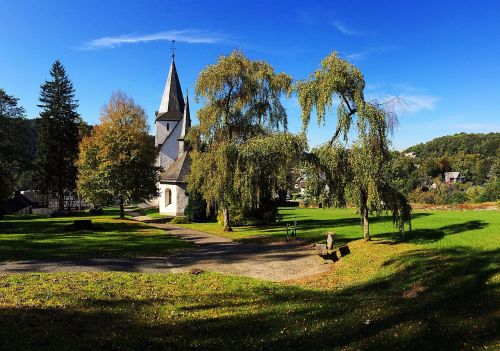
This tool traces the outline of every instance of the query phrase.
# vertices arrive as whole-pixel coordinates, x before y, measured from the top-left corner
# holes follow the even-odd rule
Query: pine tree
[[[64,68],[60,62],[56,61],[50,70],[51,80],[45,82],[41,87],[39,108],[42,108],[36,159],[36,175],[39,189],[46,192],[58,192],[58,211],[64,210],[64,194],[75,189],[77,169],[76,162],[78,155],[79,132],[78,127],[79,116],[77,112],[78,102],[75,98],[75,90],[72,83],[69,79]]]

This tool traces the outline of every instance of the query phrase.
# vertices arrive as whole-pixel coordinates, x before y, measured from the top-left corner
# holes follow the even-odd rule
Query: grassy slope
[[[361,236],[357,218],[350,210],[316,210],[286,209],[286,221],[297,220],[303,235],[312,240],[323,239],[325,231],[334,229],[344,241],[350,241],[351,254],[337,262],[329,273],[295,282],[276,284],[250,279],[206,273],[197,276],[188,274],[168,275],[117,273],[71,274],[24,274],[0,275],[0,337],[11,350],[104,349],[236,349],[378,349],[382,350],[465,349],[484,347],[495,349],[498,344],[499,320],[499,213],[488,211],[427,211],[417,213],[412,234],[406,242],[398,242],[389,219],[380,219],[372,226],[376,239],[369,244],[355,239]],[[254,229],[234,233],[242,237],[262,234]],[[270,230],[267,234],[281,236],[280,232]]]
[[[185,250],[190,244],[159,230],[134,221],[118,219],[116,210],[107,210],[104,216],[85,216],[84,219],[90,219],[96,224],[100,226],[100,230],[71,232],[64,231],[64,226],[83,217],[74,217],[52,218],[36,216],[9,216],[4,220],[0,222],[0,260],[48,259],[81,258],[159,256]]]

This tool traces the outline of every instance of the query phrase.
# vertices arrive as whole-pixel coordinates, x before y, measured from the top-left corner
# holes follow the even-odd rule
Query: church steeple
[[[159,109],[156,115],[156,121],[165,120],[175,120],[177,121],[181,119],[183,114],[184,108],[184,100],[181,87],[176,68],[174,59],[174,55],[172,53],[172,59],[170,68],[166,84],[164,90]]]
[[[183,116],[181,133],[178,140],[179,142],[179,154],[181,154],[185,151],[188,151],[187,143],[185,140],[185,138],[189,129],[191,125],[190,113],[189,106],[189,101],[188,94],[186,91],[186,100],[184,106],[184,112]]]

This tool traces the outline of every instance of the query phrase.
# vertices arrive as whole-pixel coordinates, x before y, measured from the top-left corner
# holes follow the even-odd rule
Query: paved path
[[[322,259],[317,256],[311,246],[279,243],[273,244],[248,244],[235,242],[230,239],[168,224],[150,223],[150,225],[163,229],[176,236],[194,243],[200,246],[197,250],[172,256],[162,257],[151,257],[124,259],[88,259],[49,261],[26,261],[0,262],[0,272],[33,272],[100,271],[153,272],[177,272],[188,271],[193,268],[246,276],[275,281],[282,281],[304,277],[324,272],[329,269],[329,265],[324,263]],[[136,217],[135,220],[147,221],[150,217],[144,216]]]

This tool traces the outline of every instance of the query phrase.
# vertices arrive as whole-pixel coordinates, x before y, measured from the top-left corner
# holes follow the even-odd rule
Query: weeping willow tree
[[[307,158],[310,164],[308,168],[310,177],[309,181],[312,195],[318,199],[322,199],[327,206],[344,206],[348,200],[356,205],[359,211],[365,240],[370,240],[369,215],[373,213],[378,214],[384,211],[392,211],[394,224],[403,232],[405,225],[411,223],[411,208],[406,199],[392,184],[389,174],[388,164],[390,159],[388,135],[392,133],[397,117],[382,104],[366,101],[364,94],[365,82],[362,72],[352,64],[342,59],[334,52],[323,60],[319,69],[312,73],[309,78],[296,84],[296,89],[302,110],[302,119],[304,132],[310,123],[313,108],[316,112],[318,124],[324,124],[327,116],[336,105],[337,126],[329,143],[313,151]],[[352,129],[357,130],[357,136],[350,151],[343,148],[339,139],[347,143]]]
[[[215,206],[222,212],[224,230],[231,231],[230,209],[258,206],[263,198],[270,196],[274,186],[280,185],[287,167],[287,160],[299,156],[304,150],[305,142],[302,138],[285,133],[287,125],[286,112],[281,103],[281,97],[291,92],[292,80],[289,75],[277,72],[266,62],[249,60],[240,51],[235,51],[228,56],[220,56],[217,63],[206,67],[200,74],[197,81],[195,94],[197,101],[202,101],[203,106],[198,112],[199,126],[191,128],[188,136],[192,149],[191,154],[192,164],[188,180],[188,191],[199,191],[210,207]]]

